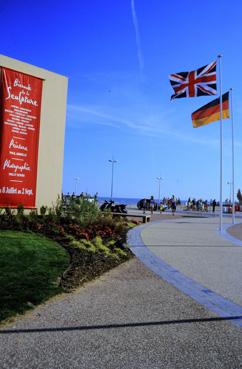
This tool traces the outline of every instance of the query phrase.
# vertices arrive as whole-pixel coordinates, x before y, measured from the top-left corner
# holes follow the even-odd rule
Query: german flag
[[[220,120],[220,98],[217,98],[199,109],[192,113],[192,123],[194,128],[197,128],[201,126],[206,125],[212,122]],[[229,92],[228,92],[222,95],[222,119],[226,119],[230,117],[229,110]]]

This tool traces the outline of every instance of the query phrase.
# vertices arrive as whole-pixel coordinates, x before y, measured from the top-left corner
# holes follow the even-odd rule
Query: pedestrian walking
[[[150,209],[152,215],[154,210],[155,204],[154,197],[152,196],[151,195],[150,202]]]
[[[216,202],[215,198],[212,203],[212,211],[215,212]]]
[[[143,209],[143,213],[145,214],[146,213],[147,205],[147,200],[145,199],[143,199],[143,207],[142,205]]]
[[[161,214],[164,210],[164,206],[162,202],[161,202],[159,207],[160,211]]]
[[[173,197],[171,205],[172,213],[173,217],[175,215],[176,207],[176,201]]]

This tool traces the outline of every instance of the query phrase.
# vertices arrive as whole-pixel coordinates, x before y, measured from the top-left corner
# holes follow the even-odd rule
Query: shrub
[[[239,202],[239,204],[242,204],[242,195],[240,189],[238,189],[237,196],[237,198]]]
[[[101,237],[100,236],[96,236],[98,237],[95,237],[94,242],[96,249],[104,254],[108,256],[112,255],[111,254],[109,247],[104,244]]]
[[[47,210],[47,206],[41,206],[40,209],[40,215],[43,216],[45,215]]]

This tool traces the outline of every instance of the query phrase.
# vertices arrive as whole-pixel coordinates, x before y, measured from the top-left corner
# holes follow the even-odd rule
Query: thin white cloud
[[[132,120],[119,116],[112,112],[106,112],[102,106],[90,106],[68,105],[68,114],[69,120],[77,122],[81,124],[82,123],[95,124],[117,128],[125,127],[132,130],[137,134],[144,135],[151,137],[155,137],[166,138],[163,136],[175,138],[180,141],[207,146],[214,148],[219,147],[219,139],[208,139],[203,137],[197,138],[174,129],[175,128],[170,129],[161,122],[166,120],[164,115],[160,114],[149,116],[142,115],[142,119]],[[236,146],[240,146],[240,143],[236,143]],[[74,127],[77,127],[76,123]]]
[[[144,64],[144,60],[142,51],[140,34],[139,29],[138,21],[136,13],[135,4],[134,0],[131,0],[131,7],[132,19],[135,31],[136,41],[137,50],[137,54],[139,65],[139,66],[141,77],[143,77]]]
[[[132,121],[124,118],[112,115],[112,114],[100,111],[97,107],[93,108],[94,107],[78,106],[72,105],[68,105],[68,114],[69,114],[71,118],[75,118],[79,120],[79,121],[83,121],[83,116],[80,114],[84,114],[84,121],[87,115],[89,115],[89,121],[91,120],[92,121],[96,124],[106,125],[110,126],[111,124],[114,126],[118,127],[125,126],[129,128],[142,131],[146,131],[149,130],[149,127]],[[96,119],[95,120],[91,119],[91,117],[95,117]]]

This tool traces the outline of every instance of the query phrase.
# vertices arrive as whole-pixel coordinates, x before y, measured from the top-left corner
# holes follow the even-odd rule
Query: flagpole
[[[235,224],[235,211],[234,192],[234,130],[233,111],[233,99],[232,88],[230,88],[230,102],[231,120],[231,133],[232,151],[232,223]]]
[[[223,175],[223,135],[222,116],[222,86],[221,67],[221,60],[222,56],[220,53],[217,58],[218,58],[219,72],[219,82],[220,102],[220,223],[219,228],[220,232],[222,232],[223,220],[223,205],[222,201],[223,185],[222,179]]]

